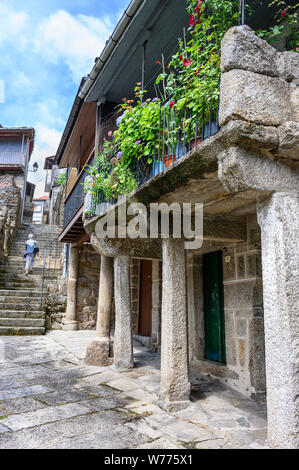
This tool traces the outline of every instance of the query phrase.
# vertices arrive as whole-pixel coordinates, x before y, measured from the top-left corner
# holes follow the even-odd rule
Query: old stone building
[[[11,244],[15,236],[17,227],[23,221],[28,224],[32,220],[33,206],[32,202],[35,188],[33,184],[28,182],[27,178],[30,159],[33,151],[35,134],[34,129],[24,127],[14,128],[4,127],[0,125],[0,199],[1,207],[0,226],[1,234],[0,251],[1,265],[8,255]]]
[[[60,241],[71,244],[67,307],[64,329],[93,328],[96,323],[97,337],[88,345],[86,363],[125,369],[134,367],[133,334],[142,342],[161,352],[161,383],[157,403],[170,411],[188,406],[190,398],[189,368],[193,367],[220,380],[247,396],[259,400],[266,400],[268,413],[268,440],[272,447],[298,448],[298,414],[297,409],[298,383],[296,378],[298,349],[298,231],[299,227],[298,184],[299,126],[298,105],[299,59],[295,52],[279,52],[257,36],[246,25],[229,29],[222,42],[219,131],[203,141],[159,174],[152,176],[127,198],[126,203],[143,203],[150,212],[150,203],[203,203],[203,245],[197,249],[185,249],[186,238],[164,238],[159,228],[158,238],[135,239],[119,236],[113,239],[101,236],[102,219],[116,210],[119,219],[123,204],[97,200],[95,216],[89,219],[85,213],[91,201],[88,194],[85,200],[82,185],[86,169],[101,141],[102,118],[111,116],[112,103],[119,102],[130,84],[117,77],[109,81],[124,54],[124,44],[115,40],[114,51],[106,65],[104,69],[97,63],[89,78],[82,81],[56,157],[56,162],[61,168],[69,166],[77,173],[65,202],[65,219]],[[125,25],[127,48],[142,31],[143,16],[150,13],[136,8]],[[177,29],[187,20],[181,13],[172,28]],[[158,22],[166,20],[170,12],[162,9]]]

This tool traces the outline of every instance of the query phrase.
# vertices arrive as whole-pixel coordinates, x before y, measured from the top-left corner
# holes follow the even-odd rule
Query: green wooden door
[[[205,356],[207,359],[223,363],[226,363],[225,348],[225,331],[224,308],[223,275],[222,250],[204,255],[203,260],[204,299],[205,336]]]

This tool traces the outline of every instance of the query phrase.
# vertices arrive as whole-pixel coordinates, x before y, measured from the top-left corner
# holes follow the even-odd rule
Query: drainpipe
[[[103,68],[107,60],[118,43],[122,35],[141,4],[146,2],[146,0],[132,0],[127,8],[124,12],[119,22],[114,31],[108,40],[104,49],[88,77],[79,93],[79,96],[82,100],[86,97],[94,83],[100,72]]]

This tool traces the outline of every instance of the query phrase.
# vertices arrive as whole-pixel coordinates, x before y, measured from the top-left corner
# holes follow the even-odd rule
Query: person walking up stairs
[[[40,335],[45,334],[45,314],[42,310],[41,305],[41,294],[44,264],[46,268],[45,273],[44,295],[47,295],[47,285],[54,278],[60,275],[61,270],[60,263],[60,258],[62,246],[58,241],[58,237],[60,232],[60,226],[25,224],[19,227],[15,240],[13,242],[9,256],[5,265],[0,265],[0,335]],[[34,269],[29,277],[25,275],[24,252],[25,246],[28,238],[28,234],[33,234],[32,239],[37,240],[40,254],[40,257],[36,260]],[[43,255],[46,248],[46,259]]]
[[[26,260],[26,268],[25,275],[28,276],[32,271],[34,264],[35,257],[38,256],[39,258],[39,250],[37,242],[33,239],[33,234],[29,234],[28,240],[26,242],[26,248],[25,252],[24,257]]]

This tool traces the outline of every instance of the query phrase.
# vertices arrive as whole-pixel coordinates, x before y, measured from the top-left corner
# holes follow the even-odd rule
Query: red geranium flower
[[[183,59],[183,58],[180,54],[179,59],[181,62]]]
[[[170,109],[172,109],[175,104],[175,101],[171,101],[169,107],[170,105]]]
[[[281,13],[281,17],[284,18],[286,15],[286,11],[282,11]]]
[[[188,59],[184,59],[183,64],[185,66],[190,66],[191,65],[191,61]]]
[[[190,14],[190,26],[192,27],[195,23],[195,19],[193,14]]]

